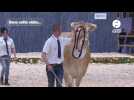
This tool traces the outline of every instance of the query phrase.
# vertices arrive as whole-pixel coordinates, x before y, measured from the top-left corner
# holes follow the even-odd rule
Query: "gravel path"
[[[87,71],[86,75],[83,78],[82,82],[80,86],[83,87],[133,87],[134,85],[134,64],[98,64],[90,64]],[[45,65],[41,64],[37,64],[33,65],[29,64],[22,64],[18,63],[18,64],[13,63],[11,64],[10,77],[10,87],[47,87],[47,80],[46,76]],[[0,87],[4,87],[5,86],[1,86],[0,84]],[[0,69],[1,71],[1,67],[0,65]]]

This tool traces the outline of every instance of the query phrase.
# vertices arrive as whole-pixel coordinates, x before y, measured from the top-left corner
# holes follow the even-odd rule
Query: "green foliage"
[[[130,63],[134,63],[134,58],[124,57],[106,57],[102,58],[101,56],[101,58],[97,57],[93,58],[91,58],[91,63],[101,63],[106,64],[110,63],[117,64],[123,64]],[[42,61],[41,60],[40,58],[19,58],[16,60],[11,59],[12,62],[22,63],[26,64],[30,63],[28,64],[36,64]]]

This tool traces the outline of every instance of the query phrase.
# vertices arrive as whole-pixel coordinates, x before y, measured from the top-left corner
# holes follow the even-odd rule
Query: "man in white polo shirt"
[[[4,27],[3,26],[0,30],[1,35],[0,40],[0,62],[2,66],[1,77],[0,78],[0,82],[3,86],[4,83],[5,85],[9,85],[8,79],[9,81],[9,75],[10,63],[11,53],[14,53],[14,57],[16,58],[16,52],[14,43],[12,39],[12,38],[9,37],[8,29]]]
[[[61,28],[60,25],[56,24],[54,25],[53,26],[53,31],[52,35],[46,42],[43,48],[42,57],[46,64],[46,69],[48,81],[48,87],[54,87],[55,79],[56,81],[56,86],[58,87],[62,87],[62,84],[61,84],[63,80],[64,71],[63,69],[64,53],[64,49],[65,45],[67,45],[71,40],[71,38],[66,38],[60,37],[61,32]],[[57,77],[59,80],[61,82],[57,82],[59,81],[55,78]],[[51,72],[53,71],[54,73]],[[56,77],[54,76],[56,75]]]

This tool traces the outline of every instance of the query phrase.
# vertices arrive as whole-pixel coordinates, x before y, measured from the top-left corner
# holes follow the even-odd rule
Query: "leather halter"
[[[85,42],[86,30],[83,26],[79,26],[75,32],[75,37],[74,46],[72,51],[72,55],[75,59],[79,59],[80,58],[82,54],[83,48]],[[74,50],[77,49],[78,49],[78,45],[79,37],[82,31],[83,31],[84,35],[83,39],[84,38],[84,40],[82,42],[82,43],[79,55],[77,56],[74,55]],[[78,32],[78,37],[77,35]],[[79,29],[80,27],[80,31]]]

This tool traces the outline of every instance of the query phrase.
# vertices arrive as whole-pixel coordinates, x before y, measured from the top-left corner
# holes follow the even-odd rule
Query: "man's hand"
[[[41,61],[46,63],[47,65],[48,63],[48,58],[46,53],[42,53],[41,57]]]
[[[51,64],[50,64],[47,65],[48,71],[54,70],[53,69]]]
[[[46,53],[42,53],[42,60],[41,58],[42,62],[45,62],[49,71],[53,70],[52,69],[52,65],[48,63],[48,58]]]
[[[17,59],[17,57],[12,58],[16,61]]]
[[[17,58],[16,55],[13,59],[13,62],[14,60],[16,64],[17,62]]]

